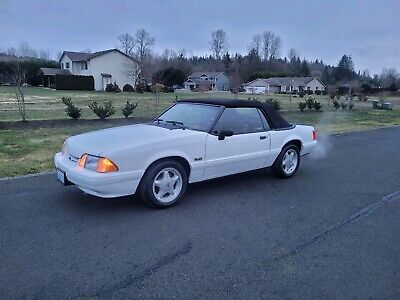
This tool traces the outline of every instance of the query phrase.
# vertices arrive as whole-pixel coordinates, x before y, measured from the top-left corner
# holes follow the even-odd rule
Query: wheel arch
[[[301,140],[297,138],[293,138],[288,141],[283,145],[282,149],[288,145],[292,144],[298,147],[299,153],[301,152],[302,148],[302,144]]]
[[[177,162],[181,164],[184,168],[187,173],[188,178],[190,176],[191,168],[191,167],[187,159],[181,156],[177,155],[170,155],[172,156],[168,156],[160,158],[159,158],[150,163],[146,168],[144,174],[153,166],[158,163],[165,161],[172,160]],[[142,179],[144,176],[143,174]]]

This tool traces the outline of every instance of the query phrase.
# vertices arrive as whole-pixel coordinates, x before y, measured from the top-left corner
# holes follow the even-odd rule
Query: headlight
[[[65,142],[63,144],[61,152],[64,157],[67,153],[67,140],[65,140]]]
[[[81,157],[78,161],[78,162],[77,166],[83,168],[102,173],[113,172],[118,171],[118,167],[109,159],[104,157],[99,157],[87,154],[85,154],[81,156]]]

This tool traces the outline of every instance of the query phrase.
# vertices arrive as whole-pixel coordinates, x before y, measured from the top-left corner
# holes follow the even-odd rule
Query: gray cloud
[[[211,31],[222,28],[227,32],[231,52],[246,52],[253,34],[269,29],[281,36],[283,43],[283,55],[291,48],[297,49],[301,55],[309,59],[322,59],[329,64],[335,64],[343,54],[352,54],[356,67],[361,70],[368,69],[374,73],[379,72],[384,67],[395,67],[400,69],[400,29],[400,19],[398,15],[400,8],[400,0],[387,0],[375,1],[369,0],[347,1],[310,0],[300,3],[294,0],[282,2],[261,0],[245,1],[223,0],[215,1],[211,0],[193,1],[174,0],[166,1],[160,0],[130,1],[118,0],[110,1],[88,0],[83,1],[13,0],[1,0],[0,7],[0,48],[5,49],[16,45],[23,40],[36,48],[48,49],[54,54],[60,50],[80,50],[88,48],[95,50],[114,47],[118,44],[116,36],[124,32],[134,33],[137,28],[146,28],[156,39],[155,50],[160,52],[165,48],[177,49],[185,48],[196,54],[205,54],[209,52],[209,39]]]

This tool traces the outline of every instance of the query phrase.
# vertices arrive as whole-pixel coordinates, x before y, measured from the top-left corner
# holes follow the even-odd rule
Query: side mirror
[[[226,138],[224,137],[229,137],[233,135],[233,131],[231,130],[220,130],[218,137],[218,140],[223,140]]]

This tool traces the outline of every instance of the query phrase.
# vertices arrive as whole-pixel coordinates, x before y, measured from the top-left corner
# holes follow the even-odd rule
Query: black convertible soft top
[[[277,129],[289,128],[294,126],[287,121],[267,102],[262,102],[254,100],[243,100],[221,99],[192,99],[188,100],[180,100],[179,103],[195,103],[215,105],[222,106],[229,108],[244,107],[254,107],[259,109],[263,111],[269,122],[272,128]]]

